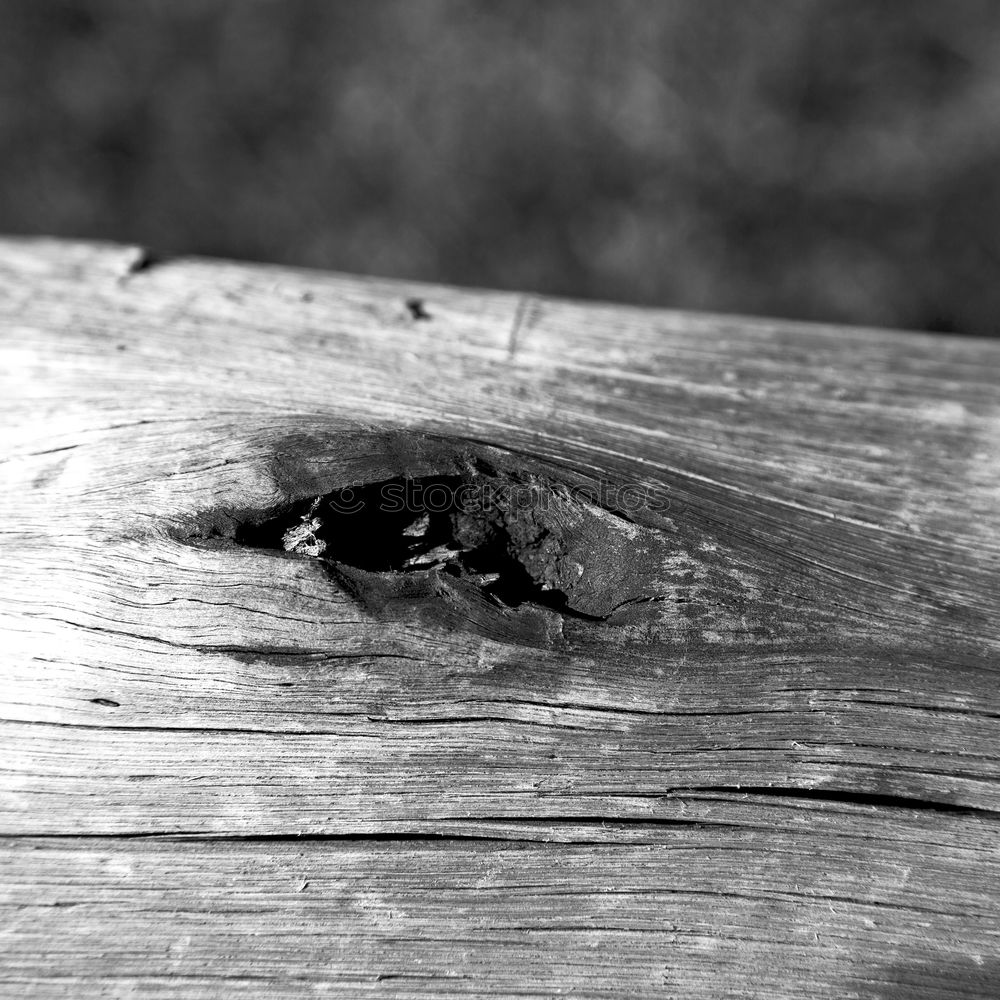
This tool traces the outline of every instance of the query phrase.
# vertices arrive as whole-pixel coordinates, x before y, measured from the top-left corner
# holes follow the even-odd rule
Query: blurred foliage
[[[1000,7],[990,0],[188,0],[3,0],[0,11],[0,231],[136,240],[161,249],[642,303],[990,334],[1000,333],[1000,286],[994,276],[1000,237]]]

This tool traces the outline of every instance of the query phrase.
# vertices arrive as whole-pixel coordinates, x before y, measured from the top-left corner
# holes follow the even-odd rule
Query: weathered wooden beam
[[[0,671],[0,898],[3,908],[0,990],[16,996],[382,996],[995,997],[1000,979],[1000,344],[989,341],[639,310],[188,259],[160,260],[135,248],[36,241],[0,241]],[[410,511],[390,509],[403,489]]]

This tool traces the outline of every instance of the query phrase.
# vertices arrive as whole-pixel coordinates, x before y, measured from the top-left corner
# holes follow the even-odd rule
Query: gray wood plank
[[[9,240],[0,242],[0,811],[3,923],[0,988],[13,996],[358,996],[994,997],[1000,976],[998,603],[1000,599],[1000,343],[591,305],[212,261],[169,260],[142,267],[138,248]],[[363,554],[409,543],[393,519],[338,519],[329,504],[343,487],[443,480],[472,487],[532,490],[527,511],[508,503],[482,523],[503,542],[497,582],[478,572],[462,518],[433,565],[362,567]],[[327,550],[313,554],[280,542],[313,511]],[[416,296],[430,319],[415,318],[405,301]]]

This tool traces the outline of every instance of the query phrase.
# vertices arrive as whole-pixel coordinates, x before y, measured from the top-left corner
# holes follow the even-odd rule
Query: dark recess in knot
[[[418,478],[399,478],[336,490],[324,495],[299,501],[271,519],[238,529],[237,543],[315,557],[336,567],[348,567],[379,574],[435,574],[476,587],[489,599],[509,609],[532,603],[581,618],[603,618],[572,606],[568,594],[557,586],[555,563],[566,557],[565,547],[538,515],[547,495],[544,488],[523,483],[515,490],[501,480],[455,474]]]
[[[128,265],[125,272],[119,280],[123,282],[132,277],[149,271],[170,259],[170,255],[147,247],[140,247]]]
[[[405,304],[411,318],[416,321],[431,320],[432,316],[427,310],[423,299],[416,297],[411,297],[406,300]]]

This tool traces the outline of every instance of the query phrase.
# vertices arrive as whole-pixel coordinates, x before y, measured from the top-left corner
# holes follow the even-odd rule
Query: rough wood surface
[[[0,914],[0,994],[13,997],[365,996],[982,998],[1000,996],[1000,343],[645,311],[194,260],[158,260],[132,247],[0,241],[0,636]],[[506,506],[486,527],[506,539],[500,573],[478,575],[466,551],[413,567],[356,565],[344,553],[388,552],[396,522],[323,522],[330,548],[274,544],[346,488],[403,480],[527,486],[545,502],[524,512]]]

